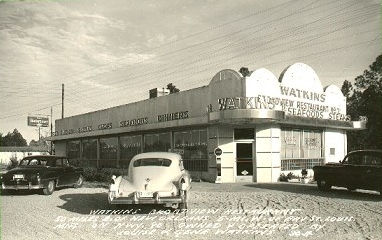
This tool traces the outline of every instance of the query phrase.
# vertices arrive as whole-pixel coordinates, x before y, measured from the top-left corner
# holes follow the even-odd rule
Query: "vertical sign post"
[[[62,84],[62,117],[60,118],[64,118],[64,84]]]

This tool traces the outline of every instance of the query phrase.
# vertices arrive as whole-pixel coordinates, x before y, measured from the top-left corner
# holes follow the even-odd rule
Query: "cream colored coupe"
[[[151,152],[139,154],[134,156],[130,163],[127,176],[112,177],[114,182],[110,186],[108,196],[109,204],[115,205],[118,204],[162,204],[168,207],[187,209],[188,197],[191,186],[191,179],[189,173],[184,169],[182,159],[179,154],[166,152]]]

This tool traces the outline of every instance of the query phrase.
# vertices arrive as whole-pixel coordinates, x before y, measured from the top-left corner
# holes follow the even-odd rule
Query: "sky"
[[[64,83],[64,113],[66,117],[147,99],[149,89],[166,86],[170,82],[181,90],[185,90],[207,85],[213,76],[222,69],[232,69],[237,71],[242,67],[248,67],[250,71],[265,67],[278,76],[288,66],[299,61],[313,67],[324,86],[334,84],[340,87],[345,79],[352,81],[366,69],[381,52],[380,0],[280,0],[276,1],[260,0],[195,0],[191,1],[177,0],[76,0],[54,1],[0,1],[0,133],[5,134],[17,128],[28,142],[39,137],[37,127],[27,127],[27,116],[48,116],[53,109],[53,121],[61,117],[61,90]],[[48,136],[50,128],[42,128],[42,136]]]

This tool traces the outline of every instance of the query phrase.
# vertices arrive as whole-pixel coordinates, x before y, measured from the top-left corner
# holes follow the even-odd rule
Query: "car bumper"
[[[110,198],[110,195],[108,199],[110,204],[175,204],[184,202],[183,198],[179,196],[169,197],[162,197],[144,198],[137,198],[136,196],[130,197],[120,197]]]
[[[40,189],[44,188],[44,186],[40,184],[34,185],[33,186],[31,182],[27,183],[29,184],[17,185],[18,184],[11,185],[7,185],[3,183],[2,182],[1,189],[5,190],[9,189],[12,190],[25,190]]]

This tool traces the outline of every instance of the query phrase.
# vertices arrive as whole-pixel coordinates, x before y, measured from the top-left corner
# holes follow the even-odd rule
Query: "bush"
[[[299,177],[295,175],[291,172],[290,172],[286,175],[283,173],[280,174],[279,181],[284,182],[288,182],[288,180],[294,179],[298,179]]]
[[[299,177],[295,175],[291,172],[289,172],[287,176],[288,180],[295,179],[299,179]]]
[[[18,163],[17,156],[13,155],[15,156],[11,156],[10,159],[9,164],[8,162],[7,170],[13,169],[13,168],[17,167]]]
[[[119,175],[126,174],[126,169],[122,169],[108,168],[99,169],[88,167],[86,168],[84,168],[84,177],[86,181],[92,181],[107,182],[107,183],[111,182],[111,179],[112,175],[121,176]]]
[[[281,173],[279,179],[280,182],[288,182],[288,177],[283,173]]]

